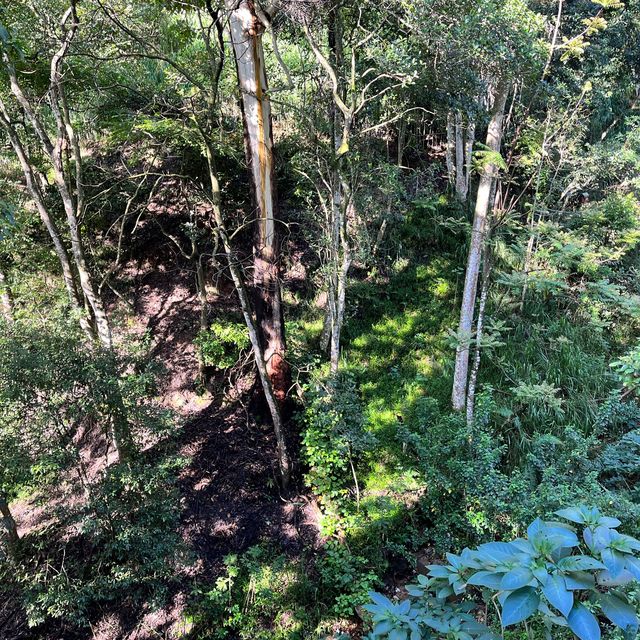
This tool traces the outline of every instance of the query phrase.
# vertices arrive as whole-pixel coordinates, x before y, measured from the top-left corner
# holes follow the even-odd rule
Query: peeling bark
[[[259,16],[254,3],[250,0],[228,3],[230,11],[230,27],[240,93],[244,125],[246,154],[250,173],[257,220],[254,248],[254,262],[253,283],[255,291],[255,311],[259,336],[271,384],[279,404],[285,402],[290,382],[289,366],[285,359],[286,347],[279,272],[279,250],[276,226],[277,215],[271,110],[268,92],[262,37],[265,27]]]
[[[481,256],[484,244],[492,186],[497,174],[497,167],[489,161],[481,171],[468,256],[458,332],[459,343],[456,352],[452,399],[453,410],[460,411],[465,407],[469,362],[469,353]],[[504,80],[497,85],[492,115],[487,134],[486,145],[491,151],[499,152],[501,144],[504,113],[509,86]]]

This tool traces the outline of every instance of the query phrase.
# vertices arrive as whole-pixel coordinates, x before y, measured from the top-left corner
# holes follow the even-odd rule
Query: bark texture
[[[453,410],[460,411],[465,407],[469,362],[469,351],[475,307],[478,278],[485,237],[492,185],[497,175],[497,166],[489,160],[481,171],[476,201],[465,279],[458,331],[459,342],[456,353],[452,398]],[[493,152],[499,152],[501,144],[504,113],[509,86],[504,80],[497,85],[492,114],[487,133],[486,146]]]
[[[239,86],[244,124],[246,154],[250,173],[257,220],[254,248],[254,261],[253,284],[256,292],[255,307],[258,333],[271,386],[279,402],[284,403],[290,383],[290,372],[285,357],[286,348],[279,271],[279,250],[276,225],[277,215],[271,109],[268,93],[262,37],[265,27],[256,5],[250,0],[227,4],[231,10],[229,21]]]

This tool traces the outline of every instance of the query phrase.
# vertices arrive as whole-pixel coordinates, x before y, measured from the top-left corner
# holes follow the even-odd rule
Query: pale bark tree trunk
[[[212,198],[212,205],[216,231],[222,243],[231,275],[239,300],[244,319],[246,324],[259,377],[270,413],[276,437],[278,464],[283,488],[287,487],[290,481],[291,473],[291,463],[287,449],[284,425],[282,419],[279,402],[272,385],[270,376],[267,368],[262,344],[260,340],[257,323],[253,315],[249,295],[245,287],[242,270],[237,261],[226,230],[222,213],[222,204],[219,182],[214,166],[214,158],[213,151],[207,140],[207,157]]]
[[[0,269],[0,314],[5,319],[6,323],[11,324],[13,323],[13,304],[11,292],[7,278],[1,267]]]
[[[497,166],[490,161],[482,168],[478,189],[465,278],[458,330],[458,345],[456,352],[452,397],[453,410],[461,411],[465,405],[469,363],[469,353],[480,263],[488,214],[492,184],[497,174]],[[500,151],[504,113],[509,86],[505,81],[500,81],[497,85],[492,114],[487,133],[486,145],[492,153]]]
[[[254,3],[250,0],[226,3],[230,13],[230,27],[238,80],[244,124],[246,153],[253,187],[253,193],[257,216],[257,226],[254,250],[254,267],[253,282],[256,292],[256,303],[255,307],[258,330],[270,382],[276,397],[281,404],[285,402],[290,382],[290,370],[285,358],[286,347],[279,272],[279,251],[276,224],[277,219],[271,109],[267,86],[266,72],[262,36],[265,26]]]
[[[465,203],[467,195],[467,184],[465,168],[465,155],[464,126],[462,114],[458,109],[455,114],[455,183],[456,195],[459,201]]]
[[[491,253],[490,246],[487,239],[483,253],[483,268],[481,289],[476,324],[475,349],[473,362],[468,385],[466,404],[467,425],[472,426],[475,418],[475,395],[477,380],[481,359],[482,341],[484,329],[484,324],[486,305],[488,297],[491,268]]]
[[[56,124],[56,140],[53,144],[41,119],[20,87],[15,69],[6,52],[2,56],[5,68],[8,73],[11,91],[34,130],[44,153],[51,163],[55,184],[63,204],[70,236],[72,253],[79,278],[81,290],[93,313],[97,334],[102,345],[108,349],[112,348],[111,330],[105,309],[96,289],[87,266],[78,226],[78,217],[83,213],[84,201],[82,178],[82,161],[78,142],[69,119],[62,79],[61,66],[78,28],[78,21],[75,9],[75,1],[72,6],[66,11],[61,21],[61,25],[64,35],[60,46],[51,59],[50,72],[49,102]],[[75,168],[75,201],[66,180],[63,155],[64,145],[71,147],[74,156]],[[35,183],[31,168],[31,182]],[[70,19],[72,24],[66,26]]]
[[[82,170],[83,164],[79,143],[71,122],[63,84],[62,65],[79,26],[75,0],[71,0],[71,5],[65,12],[59,25],[63,35],[60,45],[51,58],[50,67],[50,83],[47,98],[53,114],[56,128],[55,145],[51,140],[42,119],[20,86],[15,69],[6,51],[2,52],[2,60],[9,79],[11,91],[34,131],[44,154],[51,164],[55,185],[63,204],[71,243],[71,252],[79,279],[82,294],[92,313],[98,339],[103,348],[108,351],[114,374],[117,378],[117,372],[110,325],[105,308],[87,265],[78,221],[84,212],[84,188]],[[21,164],[29,190],[53,240],[62,266],[64,279],[71,298],[75,298],[71,292],[76,290],[76,298],[81,308],[80,298],[66,252],[46,208],[35,178],[35,172],[26,155],[22,144],[3,105],[0,105],[1,119]],[[122,461],[130,458],[135,452],[126,405],[117,385],[111,399],[113,406],[111,435]],[[63,155],[65,148],[71,150],[75,167],[75,177],[68,176]],[[83,326],[85,314],[80,320]]]
[[[451,185],[455,184],[455,162],[454,158],[455,152],[455,118],[450,110],[447,115],[446,140],[446,145],[445,154],[448,180]]]
[[[5,493],[0,492],[0,514],[2,517],[2,524],[5,531],[5,536],[7,543],[7,548],[9,556],[12,557],[15,555],[20,538],[19,537],[16,523],[11,513]]]
[[[8,136],[11,145],[22,169],[28,191],[35,205],[39,215],[52,241],[56,255],[61,267],[63,279],[71,306],[79,314],[81,327],[89,339],[93,340],[95,336],[91,322],[85,311],[77,289],[71,264],[67,250],[62,240],[60,233],[45,204],[44,198],[31,163],[6,109],[4,104],[0,99],[0,122]]]
[[[471,113],[468,113],[468,121],[466,133],[465,148],[465,180],[466,188],[465,199],[468,194],[471,182],[471,176],[473,165],[473,148],[475,141],[475,133],[476,125]]]

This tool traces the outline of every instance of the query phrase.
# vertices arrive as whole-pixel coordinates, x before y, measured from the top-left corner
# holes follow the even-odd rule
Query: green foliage
[[[640,386],[640,345],[637,345],[626,354],[610,364],[611,368],[615,371],[624,388],[633,393],[637,393]]]
[[[139,606],[143,601],[158,607],[164,603],[170,586],[176,577],[176,567],[185,559],[178,530],[178,497],[175,487],[175,473],[184,463],[175,457],[152,467],[142,462],[135,465],[115,465],[108,468],[104,476],[91,490],[88,503],[75,512],[67,513],[67,525],[77,532],[69,540],[62,536],[52,544],[49,530],[35,534],[22,541],[21,553],[23,560],[13,567],[12,581],[19,586],[30,626],[35,626],[58,618],[79,627],[87,627],[93,607],[111,602],[127,602]],[[39,558],[34,566],[32,558]]]
[[[229,555],[224,558],[224,570],[213,585],[198,584],[194,589],[184,621],[192,629],[190,636],[197,640],[236,638],[243,640],[304,640],[312,636],[318,621],[318,612],[313,601],[314,588],[309,578],[304,560],[291,560],[266,546],[254,546],[244,553]]]
[[[319,558],[317,565],[323,597],[333,603],[330,610],[332,615],[343,618],[353,616],[356,608],[366,603],[368,594],[380,581],[376,571],[372,570],[370,561],[365,557],[352,553],[348,546],[332,539],[326,544],[323,555]]]
[[[219,320],[211,324],[207,330],[199,332],[195,340],[195,344],[199,350],[200,356],[204,364],[219,369],[227,369],[236,364],[241,357],[249,348],[250,344],[246,326],[240,323],[223,320]]]
[[[499,601],[499,620],[502,628],[520,624],[532,618],[546,629],[546,637],[551,637],[553,626],[567,627],[581,640],[599,640],[601,633],[597,617],[584,603],[588,599],[602,616],[624,631],[625,637],[635,638],[639,624],[635,609],[620,587],[640,578],[640,559],[635,555],[640,549],[640,541],[616,531],[621,520],[601,515],[599,509],[580,506],[556,511],[557,516],[583,527],[580,539],[574,527],[561,522],[544,522],[538,518],[530,524],[525,537],[508,542],[488,542],[473,550],[465,548],[460,555],[447,554],[448,565],[429,565],[429,577],[419,576],[419,583],[408,587],[409,599],[395,605],[379,594],[372,594],[373,603],[364,607],[372,613],[375,626],[369,638],[409,639],[437,637],[441,634],[460,640],[471,637],[491,638],[498,637],[467,613],[474,603],[456,604],[446,599],[478,589],[486,602]]]
[[[344,506],[345,501],[356,480],[356,466],[360,457],[374,446],[375,438],[364,430],[364,420],[353,377],[348,374],[342,374],[337,377],[325,379],[321,377],[309,384],[305,392],[305,407],[304,414],[305,428],[302,438],[302,454],[308,467],[305,479],[329,512],[339,512]]]

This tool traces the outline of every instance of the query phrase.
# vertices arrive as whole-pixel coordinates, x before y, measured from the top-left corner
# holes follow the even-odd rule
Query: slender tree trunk
[[[75,279],[67,250],[62,240],[60,233],[45,204],[44,198],[31,163],[5,107],[4,103],[0,99],[0,122],[8,136],[11,145],[22,169],[28,191],[35,205],[39,215],[52,241],[54,249],[61,267],[63,279],[72,308],[79,313],[81,326],[84,332],[92,341],[96,337],[89,318],[84,309],[82,301],[78,293]]]
[[[471,113],[468,113],[468,120],[465,144],[465,173],[466,195],[468,195],[471,181],[471,176],[473,165],[473,148],[475,141],[475,133],[476,125]]]
[[[458,330],[459,343],[456,352],[452,398],[452,405],[455,411],[461,411],[465,406],[469,361],[469,349],[472,331],[478,278],[488,214],[492,184],[497,172],[497,166],[489,161],[482,170],[478,189],[465,278]],[[492,114],[487,133],[486,145],[492,152],[499,152],[501,143],[504,112],[509,86],[505,81],[500,81],[497,87]]]
[[[485,312],[489,288],[491,268],[491,255],[490,246],[487,241],[484,248],[483,255],[483,269],[481,289],[478,310],[478,315],[476,323],[476,332],[474,357],[468,385],[466,404],[467,424],[473,426],[475,415],[475,395],[477,380],[481,359],[482,340],[483,336]]]
[[[11,513],[5,493],[0,492],[0,514],[2,517],[2,525],[5,530],[5,534],[9,556],[12,557],[15,555],[20,538],[19,537],[16,523]]]
[[[397,154],[397,166],[402,167],[405,144],[407,123],[404,118],[401,118],[398,127]]]
[[[290,481],[291,473],[291,463],[287,449],[285,431],[280,410],[280,404],[271,383],[271,378],[266,365],[264,352],[258,331],[258,327],[253,315],[249,296],[244,284],[243,273],[236,260],[224,223],[222,214],[221,195],[218,177],[214,168],[213,152],[207,140],[207,154],[214,220],[216,225],[216,231],[223,245],[233,283],[240,302],[242,313],[246,324],[259,377],[271,416],[276,437],[278,464],[283,488],[287,487]]]
[[[13,304],[11,292],[6,276],[1,267],[0,270],[0,313],[8,324],[13,324]]]
[[[447,126],[446,131],[447,135],[446,140],[446,163],[448,179],[451,185],[455,184],[455,163],[454,159],[455,151],[455,123],[454,116],[450,110],[447,115]]]
[[[455,184],[456,194],[459,201],[465,203],[467,195],[467,185],[465,167],[465,152],[464,131],[462,113],[458,110],[455,114]]]
[[[246,152],[253,188],[253,194],[257,216],[257,228],[254,249],[254,266],[253,281],[256,293],[255,307],[258,330],[270,382],[276,397],[281,404],[285,402],[290,382],[290,370],[285,358],[286,347],[279,272],[279,250],[276,226],[277,219],[271,109],[268,93],[262,35],[265,27],[252,0],[242,0],[238,2],[228,2],[230,12],[230,26],[243,114]]]

